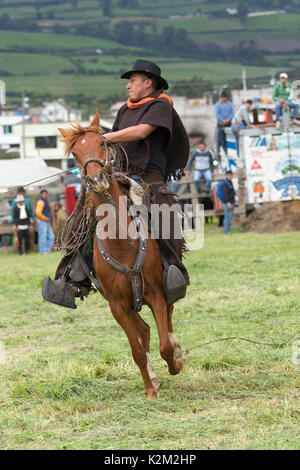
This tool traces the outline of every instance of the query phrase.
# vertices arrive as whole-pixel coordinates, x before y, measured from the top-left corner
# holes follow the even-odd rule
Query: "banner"
[[[281,201],[295,199],[300,199],[300,134],[290,132],[277,135],[272,134],[253,137],[247,136],[242,136],[244,147],[246,178],[245,183],[248,195],[247,200],[248,203],[257,203]]]

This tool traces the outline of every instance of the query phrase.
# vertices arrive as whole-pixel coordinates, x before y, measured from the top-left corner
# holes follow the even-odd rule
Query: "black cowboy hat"
[[[166,80],[162,77],[161,76],[161,70],[159,66],[154,63],[147,60],[139,59],[138,59],[131,70],[126,72],[122,74],[120,78],[123,79],[128,79],[132,73],[139,73],[137,72],[143,73],[151,78],[156,78],[158,81],[158,88],[162,88],[166,90],[170,87],[169,86]]]
[[[223,90],[220,95],[220,97],[227,97],[228,98],[229,97],[228,93],[224,90]]]

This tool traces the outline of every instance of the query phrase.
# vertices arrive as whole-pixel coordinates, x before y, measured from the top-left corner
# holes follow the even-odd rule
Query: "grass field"
[[[157,334],[151,314],[145,307],[143,317],[151,326],[152,334],[151,343],[152,359],[161,383],[159,398],[151,402],[144,397],[141,377],[132,359],[127,339],[111,315],[105,301],[94,293],[74,311],[47,304],[41,298],[40,288],[43,276],[54,272],[58,259],[57,253],[46,256],[35,254],[22,257],[14,254],[0,255],[0,300],[1,304],[0,339],[5,343],[7,355],[6,365],[0,365],[0,448],[5,449],[238,449],[300,449],[300,405],[300,366],[292,362],[292,344],[279,349],[236,341],[218,342],[192,351],[187,355],[188,363],[181,375],[170,377],[164,362],[159,359]],[[188,265],[192,281],[186,298],[177,304],[174,315],[174,327],[184,349],[227,336],[241,336],[260,341],[280,343],[299,329],[300,288],[299,233],[272,235],[207,233],[203,250],[188,255]]]
[[[63,97],[67,94],[85,93],[86,95],[98,97],[98,99],[105,98],[113,93],[126,93],[126,82],[119,79],[121,71],[131,68],[135,60],[131,55],[120,60],[114,57],[108,58],[104,56],[98,59],[98,63],[90,63],[90,57],[82,57],[82,64],[87,69],[101,69],[112,73],[101,75],[87,75],[69,74],[65,75],[59,72],[64,69],[71,69],[75,67],[65,58],[56,58],[51,56],[35,54],[29,55],[29,61],[25,62],[26,54],[23,55],[23,65],[14,61],[13,57],[6,63],[0,53],[0,70],[15,71],[16,67],[28,71],[28,74],[9,77],[4,77],[8,93],[13,92],[20,92],[23,86],[30,93],[35,92],[44,93],[48,92],[57,97]],[[236,63],[223,62],[183,61],[165,58],[154,58],[150,56],[146,57],[161,64],[162,72],[167,79],[171,87],[176,80],[188,80],[197,77],[210,81],[217,86],[225,83],[229,80],[238,79],[242,74],[242,66]],[[274,65],[271,61],[269,67],[258,67],[252,66],[246,67],[248,78],[269,77],[271,69]],[[49,74],[44,72],[50,64],[54,64],[49,69]],[[286,66],[287,71],[291,68]]]

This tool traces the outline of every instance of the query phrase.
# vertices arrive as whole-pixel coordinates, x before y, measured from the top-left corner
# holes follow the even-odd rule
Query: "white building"
[[[22,122],[22,116],[14,115],[16,116],[4,116],[0,115],[0,149],[6,150],[10,147],[20,147],[20,137],[14,134],[13,133],[13,126]]]
[[[22,123],[13,126],[13,135],[20,140],[20,154],[21,158],[36,158],[41,159],[46,162],[48,166],[53,166],[64,169],[68,169],[68,157],[64,155],[65,144],[61,142],[62,138],[58,128],[68,128],[68,123],[62,121],[60,122],[34,123],[26,123],[23,127]],[[102,119],[101,124],[102,128],[107,129],[111,129],[111,124]],[[83,126],[88,126],[90,122],[84,121],[79,123]]]
[[[81,122],[82,116],[81,110],[75,110],[71,108],[67,105],[63,99],[59,99],[51,102],[44,102],[39,117],[39,122],[43,123],[47,122],[68,121],[73,122],[77,120]]]
[[[274,88],[272,87],[268,87],[264,88],[256,88],[244,90],[243,89],[237,90],[232,90],[231,94],[232,98],[232,102],[235,109],[237,109],[241,104],[249,99],[254,100],[260,100],[262,101],[267,100],[268,103],[272,103],[272,96]]]
[[[207,144],[210,148],[214,148],[215,144],[215,139],[216,119],[213,105],[210,99],[203,98],[197,99],[189,99],[185,97],[175,97],[173,100],[175,109],[179,115],[190,137],[203,136]]]

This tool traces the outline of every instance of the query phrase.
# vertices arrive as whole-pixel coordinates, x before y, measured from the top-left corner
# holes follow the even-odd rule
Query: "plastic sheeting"
[[[31,186],[43,186],[54,182],[60,177],[57,176],[50,178],[39,183],[30,184],[36,181],[53,175],[61,171],[57,168],[53,167],[48,167],[44,161],[42,160],[27,158],[29,159],[18,159],[0,160],[0,193],[4,192],[13,187],[24,186],[28,187]]]

